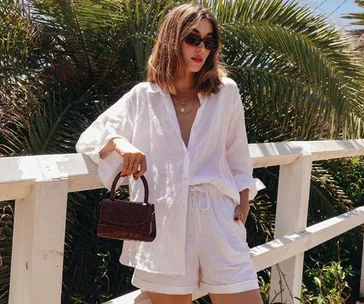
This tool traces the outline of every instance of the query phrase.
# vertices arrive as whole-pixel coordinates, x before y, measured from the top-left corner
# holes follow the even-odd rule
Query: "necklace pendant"
[[[184,113],[185,112],[185,108],[183,107],[181,107],[180,112]]]

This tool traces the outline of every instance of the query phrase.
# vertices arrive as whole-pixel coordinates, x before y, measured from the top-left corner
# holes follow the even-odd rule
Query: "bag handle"
[[[112,184],[112,186],[110,192],[110,200],[113,201],[115,200],[115,191],[116,185],[121,176],[121,172],[119,172],[116,176]],[[149,204],[148,202],[149,192],[148,184],[146,179],[143,174],[140,178],[142,180],[144,187],[144,203]]]

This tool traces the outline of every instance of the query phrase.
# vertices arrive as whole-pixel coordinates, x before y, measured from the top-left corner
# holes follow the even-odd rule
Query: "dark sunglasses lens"
[[[198,46],[201,42],[202,41],[201,38],[193,35],[187,35],[185,38],[186,43],[194,46]]]
[[[206,39],[204,42],[205,46],[206,49],[211,50],[215,50],[217,47],[216,42],[214,40],[210,39]]]
[[[208,38],[204,40],[197,36],[193,35],[187,35],[185,38],[185,42],[190,45],[194,46],[198,46],[203,40],[206,49],[211,50],[215,50],[217,47],[216,41]]]

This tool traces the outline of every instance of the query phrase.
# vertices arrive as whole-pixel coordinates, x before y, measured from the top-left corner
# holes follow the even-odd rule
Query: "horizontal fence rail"
[[[17,304],[60,303],[61,299],[62,276],[67,200],[67,193],[95,189],[103,187],[97,174],[97,166],[87,157],[80,154],[63,154],[20,157],[0,158],[0,201],[9,200],[16,200],[15,206],[10,291],[9,304]],[[258,271],[278,264],[286,279],[282,287],[276,267],[272,267],[271,290],[271,298],[275,297],[278,290],[282,290],[280,297],[288,303],[300,303],[293,297],[299,297],[301,288],[304,252],[330,239],[364,223],[364,207],[360,207],[346,213],[306,228],[311,169],[313,161],[364,155],[364,139],[356,140],[266,143],[249,145],[250,153],[255,168],[280,165],[280,170],[277,203],[275,240],[251,249],[252,258]],[[123,303],[151,303],[147,292],[138,290],[108,302],[116,304]],[[203,291],[198,291],[192,296],[196,299],[204,295]],[[364,285],[361,283],[361,291],[364,291]]]

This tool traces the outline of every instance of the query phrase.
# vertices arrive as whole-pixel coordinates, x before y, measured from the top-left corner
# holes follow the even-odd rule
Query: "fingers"
[[[234,220],[237,221],[240,217],[240,210],[237,208],[235,208],[234,213]]]
[[[123,159],[123,163],[122,167],[121,176],[123,177],[127,176],[127,173],[129,164],[130,160],[129,162],[130,155],[129,154],[131,153],[125,153],[122,155]]]
[[[242,213],[240,209],[241,208],[236,208],[234,212],[234,220],[237,221],[242,219]]]
[[[146,171],[147,169],[147,165],[145,156],[141,158],[140,166],[140,170],[136,172],[133,176],[135,180],[142,176]]]
[[[139,155],[131,154],[130,154],[128,158],[128,160],[126,166],[126,170],[125,174],[128,175],[130,175],[134,173],[137,169],[139,165],[138,156]]]
[[[236,221],[240,220],[244,225],[245,223],[249,213],[249,208],[250,210],[249,204],[245,205],[241,204],[237,206],[234,211],[234,220]]]
[[[146,172],[146,158],[144,154],[142,152],[138,151],[139,152],[123,153],[123,164],[122,168],[121,175],[122,176],[134,175],[134,179],[136,179]]]
[[[136,154],[132,153],[124,153],[123,156],[123,162],[122,175],[125,176],[131,175],[135,167],[138,167],[139,164],[137,158],[138,158]]]

